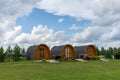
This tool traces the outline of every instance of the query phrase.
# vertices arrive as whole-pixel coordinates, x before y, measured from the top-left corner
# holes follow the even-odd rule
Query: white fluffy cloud
[[[43,43],[50,40],[52,35],[53,35],[53,30],[47,28],[47,26],[39,25],[38,26],[34,26],[32,31],[30,32],[32,33],[22,33],[18,36],[15,38],[14,42],[18,43],[19,44],[38,44],[43,42]]]
[[[120,32],[119,33],[120,26],[120,4],[119,6],[120,0],[73,0],[75,1],[71,0],[53,0],[49,2],[49,0],[41,0],[38,4],[38,8],[43,9],[46,11],[55,15],[66,15],[70,16],[75,17],[77,21],[84,19],[90,20],[92,25],[84,29],[83,31],[79,32],[76,33],[71,40],[71,42],[78,43],[85,43],[89,42],[91,43],[95,43],[99,46],[102,46],[107,47],[103,45],[107,45],[108,46],[113,43],[113,46],[117,44],[119,44],[120,36],[119,38]],[[79,27],[71,27],[71,29],[76,29]]]
[[[37,44],[35,45],[37,45],[41,43],[45,43],[49,45],[49,46],[61,44],[66,44],[64,43],[68,42],[68,38],[63,31],[54,32],[52,29],[48,29],[48,27],[47,26],[39,25],[38,26],[34,26],[32,32],[30,33],[22,33],[18,36],[15,38],[14,42],[18,44],[26,44],[30,46],[31,45]]]
[[[67,15],[72,16],[79,20],[83,19],[87,19],[92,20],[93,23],[99,25],[106,25],[111,24],[115,22],[120,20],[120,10],[119,6],[120,8],[119,2],[120,4],[120,0],[73,0],[75,1],[71,0],[51,0],[53,1],[45,0],[41,0],[38,4],[38,8],[46,10],[48,12],[52,13],[56,15]],[[114,3],[114,7],[113,5]]]
[[[31,34],[32,40],[39,40],[34,42],[36,42],[40,43],[41,42],[45,42],[50,40],[52,33],[53,35],[53,30],[47,28],[47,26],[44,27],[43,25],[38,25],[37,27],[33,27],[32,33]]]
[[[17,26],[15,27],[14,28],[14,29],[6,32],[3,36],[4,38],[5,36],[5,40],[10,40],[17,36],[21,31],[22,27],[21,26]]]
[[[75,25],[77,24],[73,24],[71,28],[70,26],[70,30],[76,30],[83,29],[83,27],[79,27]]]
[[[119,46],[120,44],[120,36],[119,38],[120,32],[119,33],[120,27],[120,4],[119,6],[120,0],[50,0],[52,1],[46,0],[1,0],[0,3],[0,46],[3,45],[3,46],[17,43],[22,45],[27,44],[25,45],[41,43],[46,43],[52,45],[67,43],[78,44],[94,43],[99,46],[105,46],[103,47],[114,46]],[[55,15],[60,15],[65,16],[65,15],[73,17],[75,17],[77,21],[79,21],[83,19],[86,19],[91,21],[91,26],[89,26],[83,29],[83,31],[78,32],[71,36],[70,35],[66,35],[64,31],[61,31],[55,32],[51,29],[50,29],[46,26],[41,25],[35,26],[34,26],[32,31],[30,32],[32,33],[23,33],[21,32],[22,28],[22,26],[16,26],[16,22],[15,22],[18,17],[22,17],[25,15],[29,15],[33,8],[35,8],[36,7],[42,9],[50,13],[52,13]],[[78,29],[78,27],[74,25],[70,28],[73,29]],[[62,19],[58,21],[61,22],[65,19]]]
[[[29,15],[29,14],[36,5],[36,3],[40,0],[33,0],[35,1],[31,0],[14,0],[16,1],[10,0],[0,0],[0,46],[9,46],[7,45],[16,44],[12,41],[14,40],[16,36],[18,36],[21,32],[22,27],[20,26],[16,26],[16,19],[19,17],[21,17],[25,15]]]
[[[94,17],[93,14],[92,10],[89,8],[93,7],[91,5],[93,4],[93,1],[87,0],[73,0],[75,1],[71,0],[51,0],[53,1],[45,0],[41,0],[38,4],[38,8],[43,9],[44,9],[48,12],[52,13],[56,15],[67,15],[75,17],[79,19],[80,18],[87,18],[88,19],[89,18],[90,19]],[[89,4],[90,6],[88,6]]]
[[[64,18],[62,18],[57,21],[60,23],[64,21]]]

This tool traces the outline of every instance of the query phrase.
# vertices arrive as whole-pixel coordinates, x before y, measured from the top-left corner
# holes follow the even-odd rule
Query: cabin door
[[[44,59],[44,48],[40,48],[40,59]]]
[[[65,58],[68,59],[70,58],[70,50],[71,49],[67,48],[65,50]]]

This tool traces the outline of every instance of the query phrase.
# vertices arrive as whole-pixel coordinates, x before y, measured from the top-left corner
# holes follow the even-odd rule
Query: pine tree
[[[20,47],[16,44],[13,51],[12,57],[13,61],[19,61],[20,59],[21,54],[20,53]]]
[[[103,46],[101,49],[101,55],[104,55],[105,57],[106,51]]]
[[[97,54],[100,55],[101,55],[101,53],[99,49],[98,48],[97,46],[96,48]]]
[[[8,46],[8,47],[5,53],[6,55],[6,59],[9,61],[11,61],[13,50],[12,51],[11,46]]]
[[[4,62],[5,58],[4,50],[2,46],[0,49],[0,62]]]
[[[25,48],[22,48],[21,51],[21,58],[24,59],[25,59]]]
[[[106,50],[106,52],[105,57],[108,58],[112,58],[113,52],[113,48],[112,47],[108,47],[110,48]]]

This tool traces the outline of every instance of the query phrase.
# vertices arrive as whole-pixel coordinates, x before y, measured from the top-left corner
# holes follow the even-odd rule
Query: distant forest
[[[114,56],[118,56],[119,58],[120,52],[120,47],[117,48],[117,47],[112,48],[114,47],[108,47],[110,48],[106,49],[103,47],[100,48],[102,49],[98,49],[98,47],[96,47],[97,53],[98,55],[102,55],[106,57],[104,58],[112,58]]]
[[[0,47],[0,62],[9,61],[19,61],[24,59],[25,57],[25,52],[26,54],[25,49],[26,48],[20,48],[17,44],[13,47],[15,48],[11,48],[11,46],[8,46],[8,47],[5,51],[3,47]]]

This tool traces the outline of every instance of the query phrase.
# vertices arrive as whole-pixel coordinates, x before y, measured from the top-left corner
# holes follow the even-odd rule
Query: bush
[[[120,50],[116,50],[114,54],[115,59],[120,59]]]
[[[46,59],[42,59],[42,62],[46,62]]]
[[[12,60],[14,61],[18,61],[22,58],[19,57],[22,55],[18,54],[12,54]]]
[[[0,54],[0,62],[4,62],[5,58],[5,54]]]
[[[106,53],[105,56],[107,58],[113,58],[111,57],[112,53]]]
[[[120,59],[120,54],[116,54],[114,55],[115,59]]]
[[[99,60],[99,57],[97,56],[90,56],[90,60]]]
[[[90,59],[90,55],[86,53],[84,54],[83,55],[83,59],[85,60],[89,60]]]

